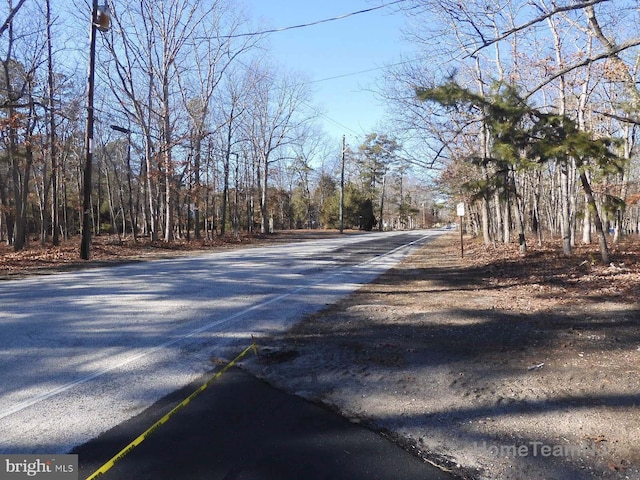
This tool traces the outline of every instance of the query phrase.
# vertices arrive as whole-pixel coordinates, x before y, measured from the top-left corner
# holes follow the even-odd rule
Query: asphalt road
[[[386,480],[452,480],[451,476],[417,458],[376,433],[353,423],[323,408],[277,390],[243,371],[232,369],[172,417],[98,478],[108,480],[134,479],[139,480]],[[198,387],[194,384],[158,402],[139,416],[118,426],[75,451],[79,456],[80,478],[85,480],[173,407],[189,395]]]
[[[263,337],[290,327],[293,323],[335,301],[394,265],[413,249],[441,232],[414,231],[363,234],[319,241],[211,253],[204,255],[0,282],[0,453],[65,453],[145,411],[152,404],[212,370],[212,358],[230,358],[251,342],[252,335]]]

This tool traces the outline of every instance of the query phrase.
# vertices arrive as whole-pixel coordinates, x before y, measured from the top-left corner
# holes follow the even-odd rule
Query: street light
[[[94,23],[97,29],[104,33],[108,31],[110,27],[111,19],[111,14],[108,5],[104,4],[98,7],[96,2],[94,0],[94,5],[95,19]]]
[[[99,7],[98,0],[93,0],[90,34],[89,40],[90,45],[88,75],[86,135],[85,138],[85,156],[86,160],[84,173],[82,234],[80,254],[81,259],[88,260],[90,256],[92,226],[91,205],[92,177],[93,139],[94,115],[93,103],[94,91],[96,35],[96,30],[103,32],[108,31],[110,24],[110,12],[106,5]]]

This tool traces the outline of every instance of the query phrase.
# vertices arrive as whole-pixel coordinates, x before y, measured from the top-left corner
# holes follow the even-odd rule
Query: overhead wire
[[[330,22],[336,21],[382,9],[388,7],[407,1],[408,0],[396,0],[376,6],[328,18],[306,23],[259,31],[219,36],[219,38],[234,38],[263,35],[310,27]],[[348,73],[320,79],[301,82],[303,84],[312,84],[339,79],[385,69],[391,67],[413,62],[420,59],[420,57],[412,59],[363,70]],[[301,102],[309,108],[335,125],[346,130],[352,135],[357,136],[362,135],[353,129],[346,126],[322,112],[319,108],[311,105],[306,102]]]
[[[349,77],[381,70],[388,68],[402,65],[415,62],[424,59],[424,55],[422,55],[411,59],[370,68],[368,69],[356,71],[352,72],[329,77],[313,80],[306,81],[305,84],[312,84],[317,83]]]
[[[405,64],[411,63],[422,60],[424,56],[420,56],[408,60],[384,65],[364,70],[352,72],[334,76],[318,79],[301,82],[301,85],[307,85],[349,77],[380,70]],[[339,122],[321,111],[320,109],[305,102],[301,102],[313,110],[319,115],[323,117],[335,125],[348,131],[357,136],[361,135],[361,134]]]
[[[282,32],[297,29],[305,28],[339,20],[385,8],[393,5],[407,1],[408,0],[397,0],[374,7],[344,14],[337,16],[328,18],[306,23],[289,26],[264,30],[255,32],[242,33],[222,36],[218,38],[237,38],[251,36],[256,36]]]
[[[343,19],[362,14],[367,13],[405,2],[406,0],[396,0],[391,2],[381,4],[377,6],[348,13],[316,21],[300,24],[277,28],[268,29],[260,31],[243,33],[222,36],[218,37],[227,39],[251,36],[256,36],[282,32],[314,26]],[[413,59],[363,70],[320,79],[302,82],[302,84],[313,84],[362,74],[380,70],[391,67],[413,62],[418,59]],[[309,108],[332,123],[344,129],[349,131],[354,135],[359,135],[356,131],[344,125],[325,114],[319,111],[319,109],[304,102],[303,103]]]

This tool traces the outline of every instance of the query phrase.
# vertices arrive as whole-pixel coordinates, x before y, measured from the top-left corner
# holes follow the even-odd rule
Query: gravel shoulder
[[[258,339],[262,351],[259,359],[246,360],[243,367],[277,387],[331,407],[356,422],[371,426],[426,460],[467,479],[640,479],[640,311],[637,298],[640,288],[637,252],[620,250],[614,254],[615,263],[600,267],[588,259],[594,255],[588,250],[567,258],[540,248],[523,259],[512,252],[495,252],[500,259],[488,258],[487,249],[475,243],[465,249],[465,259],[459,258],[455,234],[437,239],[407,258],[404,262],[344,300],[308,318],[281,336]]]

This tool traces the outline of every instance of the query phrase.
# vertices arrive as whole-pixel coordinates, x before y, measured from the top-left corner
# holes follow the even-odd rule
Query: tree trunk
[[[20,235],[21,250],[29,245],[28,230],[28,212],[29,180],[31,168],[33,161],[33,150],[29,144],[26,148],[24,170],[21,176],[22,183],[19,196],[16,196],[16,204],[20,204],[20,218],[16,217],[17,225],[16,232],[16,236]]]
[[[201,169],[202,141],[199,134],[196,143],[196,149],[194,153],[193,178],[193,196],[192,200],[194,205],[194,210],[193,214],[194,218],[194,238],[199,241],[202,237],[201,233],[200,222],[200,197],[201,183],[200,179]]]
[[[110,178],[108,165],[105,165],[105,178],[107,190],[107,198],[109,209],[110,218],[111,226],[111,233],[118,233],[116,221],[115,207],[114,198],[114,188],[116,188],[112,183]]]
[[[600,215],[599,215],[592,189],[586,174],[584,171],[580,171],[580,180],[586,196],[589,208],[593,217],[600,248],[601,259],[604,264],[608,264],[610,261],[610,255],[604,230]]]
[[[230,121],[227,129],[226,150],[224,155],[223,178],[223,191],[221,211],[221,236],[224,236],[226,232],[226,225],[229,207],[229,188],[230,166],[232,131],[232,125]],[[232,106],[231,118],[233,118],[233,108]]]
[[[0,173],[0,241],[9,243],[11,238],[12,220],[10,216],[10,212],[8,200],[6,181]]]
[[[382,180],[381,197],[380,201],[379,224],[379,231],[383,231],[384,229],[384,222],[383,218],[384,210],[385,188],[386,184],[386,175],[383,175]]]
[[[636,128],[629,125],[625,125],[624,130],[624,157],[626,161],[621,176],[621,181],[620,198],[623,202],[616,210],[613,242],[618,243],[622,235],[623,226],[629,183],[629,173],[634,140],[634,129]]]
[[[159,203],[155,201],[156,196],[154,192],[155,188],[154,187],[153,165],[152,160],[153,154],[151,144],[151,136],[147,133],[145,138],[146,183],[146,192],[148,203],[148,214],[150,235],[152,241],[157,241],[160,223],[159,218]]]
[[[504,202],[503,227],[503,242],[506,244],[510,243],[511,237],[511,205],[510,196],[507,192]]]
[[[493,195],[494,205],[494,214],[495,216],[494,221],[495,223],[493,227],[494,233],[494,237],[498,242],[502,237],[502,225],[503,221],[502,216],[502,210],[499,193],[496,190]]]
[[[572,255],[571,232],[571,224],[569,208],[570,202],[569,203],[568,166],[566,161],[560,164],[561,202],[561,230],[563,250],[563,254],[567,256]]]
[[[169,94],[169,81],[166,75],[163,79],[163,96],[162,100],[163,106],[162,119],[163,149],[162,156],[164,160],[165,174],[165,242],[172,242],[174,239],[174,216],[175,212],[174,203],[175,199],[173,194],[174,172],[172,157],[172,149],[171,114]]]
[[[133,195],[131,160],[131,133],[129,130],[127,142],[127,148],[126,169],[127,173],[128,195],[129,204],[128,206],[131,225],[131,232],[135,241],[138,241],[138,221],[137,216],[139,201],[134,204]],[[135,197],[139,200],[139,192]]]
[[[522,255],[526,254],[527,250],[526,238],[525,234],[524,213],[523,214],[524,207],[522,199],[516,196],[516,205],[517,209],[516,216],[517,225],[519,233],[518,235],[519,239],[519,250]]]
[[[591,216],[591,211],[589,207],[588,199],[585,194],[584,200],[585,206],[583,221],[582,238],[582,244],[590,244],[592,241]]]
[[[12,160],[12,168],[13,190],[15,206],[15,212],[13,234],[13,245],[16,252],[24,249],[26,241],[26,225],[24,220],[22,196],[20,190],[21,183],[19,162],[14,154],[10,153]]]
[[[262,181],[261,188],[260,207],[262,220],[261,225],[261,233],[265,233],[269,232],[269,224],[267,203],[268,201],[268,155],[263,160],[263,164]]]
[[[481,225],[483,237],[483,243],[488,246],[491,242],[490,228],[489,217],[489,203],[487,197],[483,196],[480,207],[481,209]]]

